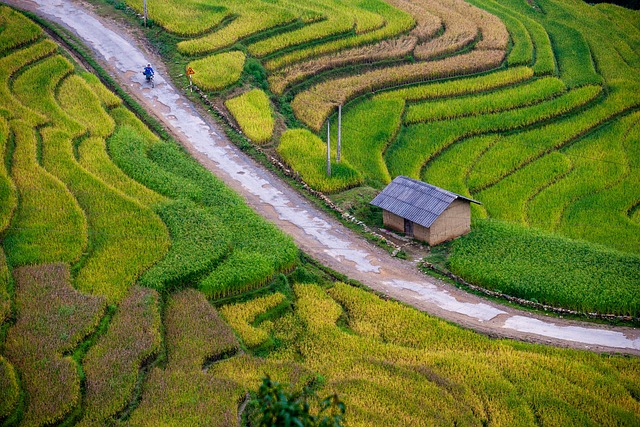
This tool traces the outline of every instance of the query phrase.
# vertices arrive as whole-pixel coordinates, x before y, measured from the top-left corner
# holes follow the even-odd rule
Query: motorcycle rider
[[[152,76],[154,75],[154,71],[150,64],[146,64],[148,65],[144,68],[143,74],[147,77],[146,78],[147,81],[151,80]]]

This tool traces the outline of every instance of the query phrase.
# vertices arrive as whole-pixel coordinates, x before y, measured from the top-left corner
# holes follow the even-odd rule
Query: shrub
[[[195,85],[204,90],[210,90],[215,91],[223,89],[237,82],[240,78],[245,62],[245,54],[239,51],[233,51],[212,55],[193,61],[188,64],[195,72],[192,78]]]
[[[263,91],[255,89],[234,98],[225,101],[225,105],[231,112],[243,131],[249,139],[257,143],[264,143],[270,140],[273,134],[274,124],[273,113],[269,99]]]

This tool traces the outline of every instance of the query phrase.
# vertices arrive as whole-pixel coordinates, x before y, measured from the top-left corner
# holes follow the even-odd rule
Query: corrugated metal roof
[[[480,202],[426,183],[403,176],[398,176],[379,194],[369,203],[425,227],[430,227],[433,223],[452,202],[459,198],[474,203],[480,204]]]

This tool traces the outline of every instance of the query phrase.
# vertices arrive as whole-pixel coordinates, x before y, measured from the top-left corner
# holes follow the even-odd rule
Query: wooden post
[[[148,15],[147,4],[147,0],[144,0],[143,4],[144,16],[144,25],[146,28],[147,24]]]
[[[331,171],[330,150],[330,122],[328,119],[327,126],[327,177],[331,177]]]
[[[338,117],[338,126],[337,155],[337,162],[340,162],[341,156],[341,110],[342,106],[340,105],[339,104]]]

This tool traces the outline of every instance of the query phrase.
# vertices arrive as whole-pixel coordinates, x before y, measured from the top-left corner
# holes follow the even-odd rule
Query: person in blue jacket
[[[146,64],[148,65],[144,68],[143,74],[146,76],[146,80],[149,81],[152,77],[154,75],[154,71],[150,64]]]

